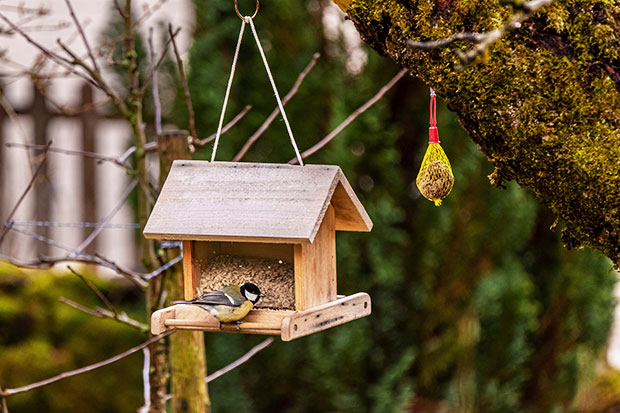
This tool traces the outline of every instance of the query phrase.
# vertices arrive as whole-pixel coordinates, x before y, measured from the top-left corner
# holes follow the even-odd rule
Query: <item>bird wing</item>
[[[198,297],[190,301],[194,304],[219,305],[224,305],[238,307],[242,305],[246,299],[239,293],[233,291],[217,290],[215,291],[208,292],[199,297]]]

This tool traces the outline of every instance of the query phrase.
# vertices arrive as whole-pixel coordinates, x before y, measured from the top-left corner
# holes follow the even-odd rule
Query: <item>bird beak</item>
[[[260,297],[261,297],[261,298],[265,296],[266,295],[262,293],[258,296]]]

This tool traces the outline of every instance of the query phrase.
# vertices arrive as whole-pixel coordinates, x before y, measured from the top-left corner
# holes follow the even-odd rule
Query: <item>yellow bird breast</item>
[[[214,306],[214,310],[216,310],[211,313],[221,322],[226,323],[239,321],[245,317],[253,307],[252,302],[248,300],[238,307],[234,307],[222,305]]]

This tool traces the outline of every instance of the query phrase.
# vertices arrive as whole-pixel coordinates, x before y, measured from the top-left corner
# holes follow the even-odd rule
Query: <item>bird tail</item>
[[[188,301],[181,300],[177,301],[173,301],[170,303],[171,305],[182,304],[192,304],[192,301]]]

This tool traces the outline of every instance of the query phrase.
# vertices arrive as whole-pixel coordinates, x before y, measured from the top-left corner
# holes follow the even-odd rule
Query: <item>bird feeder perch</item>
[[[172,328],[277,335],[287,341],[348,322],[371,314],[371,300],[367,293],[359,293],[348,296],[337,296],[336,248],[335,230],[370,232],[372,222],[339,167],[322,165],[299,166],[276,164],[191,161],[175,161],[144,230],[145,237],[163,240],[181,240],[183,244],[184,298],[190,300],[210,290],[247,281],[257,284],[266,295],[245,318],[240,326],[224,324],[221,329],[218,321],[207,312],[196,306],[181,304],[159,310],[152,315],[151,326],[154,335]]]

